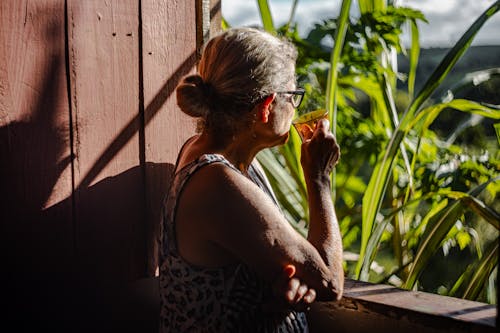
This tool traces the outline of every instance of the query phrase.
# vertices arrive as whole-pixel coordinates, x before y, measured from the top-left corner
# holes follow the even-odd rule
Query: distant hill
[[[463,78],[465,74],[476,71],[492,68],[500,68],[500,45],[498,46],[471,46],[454,67],[445,80],[438,89],[435,96],[439,96],[445,92],[453,83],[457,82]],[[430,48],[428,49],[421,49],[419,63],[417,68],[416,83],[416,93],[421,88],[427,79],[437,67],[440,62],[445,56],[449,50],[448,48]],[[398,63],[400,71],[404,73],[408,73],[409,62],[407,56],[398,56]],[[500,86],[497,94],[500,96]],[[407,86],[403,82],[402,87]]]
[[[471,46],[449,73],[447,77],[441,84],[431,98],[438,100],[455,84],[464,78],[466,74],[482,70],[496,68],[500,68],[500,46]],[[500,73],[491,77],[488,81],[477,86],[470,85],[453,95],[456,98],[461,98],[498,105],[500,104]],[[431,48],[427,49],[421,49],[418,68],[417,69],[415,93],[418,93],[423,85],[445,56],[449,50],[448,48]],[[493,125],[494,121],[490,119],[483,119],[479,126],[474,126],[470,125],[468,130],[463,132],[457,140],[461,142],[473,143],[479,147],[484,147],[486,137],[495,138],[495,131]],[[469,114],[447,110],[440,114],[431,127],[434,130],[439,132],[441,136],[446,137],[455,131],[459,123],[465,121],[469,118]],[[398,56],[398,67],[400,72],[404,73],[408,73],[409,62],[407,57],[403,56]],[[406,90],[408,85],[404,82],[398,82],[400,89]]]

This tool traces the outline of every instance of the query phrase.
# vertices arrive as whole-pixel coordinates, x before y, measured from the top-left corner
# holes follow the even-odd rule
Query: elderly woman
[[[315,300],[339,300],[343,292],[342,243],[330,191],[329,174],[339,158],[340,152],[334,137],[328,130],[328,122],[324,119],[302,145],[301,162],[307,186],[310,214],[310,228],[306,239],[292,228],[280,210],[267,180],[255,159],[257,153],[263,149],[282,144],[287,140],[295,108],[300,104],[304,92],[295,87],[295,67],[296,51],[290,43],[255,29],[240,28],[226,31],[210,40],[204,50],[199,66],[199,73],[185,77],[176,89],[178,105],[184,113],[199,119],[198,134],[187,140],[178,155],[172,184],[164,205],[160,274],[161,312],[160,328],[162,332],[304,332],[308,330],[304,309]]]

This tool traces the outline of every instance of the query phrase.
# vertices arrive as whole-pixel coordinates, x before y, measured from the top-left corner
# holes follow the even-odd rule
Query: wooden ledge
[[[346,280],[344,298],[339,302],[316,302],[308,313],[309,324],[311,333],[333,332],[338,333],[346,332],[350,333],[365,332],[373,333],[378,332],[389,333],[398,332],[411,333],[476,332],[481,333],[496,332],[497,307],[493,305],[423,292],[416,292],[404,290],[387,285],[374,284],[352,280]],[[127,312],[120,313],[122,317],[137,321],[142,325],[146,322],[150,324],[151,329],[136,330],[142,332],[155,332],[158,319],[159,305],[158,277],[137,280],[131,287],[124,303],[128,305]]]
[[[339,302],[319,302],[314,304],[308,316],[312,332],[387,332],[482,332],[496,332],[497,306],[423,292],[409,291],[386,285],[380,285],[352,280],[347,280],[345,284],[345,291],[343,299]]]

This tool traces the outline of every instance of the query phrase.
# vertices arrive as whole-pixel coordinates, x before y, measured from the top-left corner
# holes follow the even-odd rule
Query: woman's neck
[[[259,151],[266,147],[259,144],[253,136],[244,133],[235,135],[224,142],[217,141],[214,136],[208,133],[202,133],[197,139],[196,145],[202,150],[209,153],[218,153],[224,156],[225,158],[242,172],[246,174],[250,165]]]

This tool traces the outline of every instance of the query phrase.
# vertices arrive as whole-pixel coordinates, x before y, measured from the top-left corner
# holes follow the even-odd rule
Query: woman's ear
[[[276,93],[273,93],[265,98],[263,102],[260,103],[258,110],[258,119],[264,123],[267,123],[269,119],[270,110],[270,107],[276,96]]]

